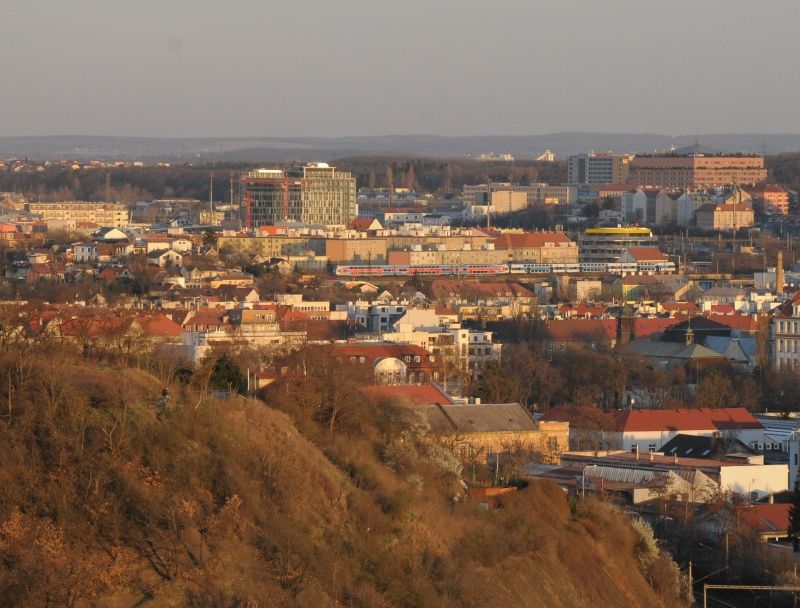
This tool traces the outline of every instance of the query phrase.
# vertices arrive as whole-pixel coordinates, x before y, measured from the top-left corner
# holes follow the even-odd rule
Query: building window
[[[648,452],[650,453],[654,453],[656,450],[656,444],[652,443],[650,443],[648,447]]]

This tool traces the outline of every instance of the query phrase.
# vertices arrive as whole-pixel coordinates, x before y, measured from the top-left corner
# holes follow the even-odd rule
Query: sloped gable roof
[[[437,406],[433,405],[426,408],[432,432],[442,434],[505,432],[516,432],[537,431],[538,427],[525,409],[519,403],[495,404]]]
[[[616,335],[617,323],[616,319],[556,319],[546,321],[545,327],[549,340],[557,342],[600,342],[607,343],[615,340]]]
[[[683,430],[687,431],[710,430],[763,429],[761,425],[746,408],[737,407],[735,408],[721,408],[715,409],[705,408],[693,409],[689,408],[654,410],[637,410],[627,411],[621,420],[622,424],[620,431],[628,432],[640,432],[670,430]]]
[[[559,244],[563,243],[575,245],[564,232],[526,232],[524,233],[503,233],[494,239],[494,245],[496,249],[506,249],[535,248],[544,247],[548,244]]]
[[[770,535],[774,534],[780,536],[788,533],[790,517],[791,503],[777,503],[773,504],[755,504],[749,505],[743,509],[740,516],[742,522],[754,529],[758,534]]]
[[[639,261],[666,261],[666,257],[664,255],[658,248],[652,247],[630,247],[627,251],[634,260]]]
[[[451,405],[452,401],[447,394],[433,384],[407,385],[399,384],[397,385],[385,385],[365,386],[360,389],[368,398],[378,398],[382,397],[397,398],[404,400],[413,405]]]

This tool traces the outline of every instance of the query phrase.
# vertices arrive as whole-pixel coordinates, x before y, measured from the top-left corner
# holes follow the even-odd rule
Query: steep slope
[[[572,511],[558,487],[537,483],[507,499],[503,509],[484,513],[470,504],[454,505],[446,497],[446,484],[429,461],[418,462],[419,478],[410,483],[383,464],[385,448],[376,429],[393,412],[383,409],[379,419],[365,409],[358,434],[300,433],[288,415],[259,402],[237,398],[222,402],[202,397],[190,388],[173,387],[173,408],[159,418],[155,413],[161,382],[142,371],[98,367],[64,353],[0,355],[0,378],[6,379],[0,398],[0,606],[370,606],[664,606],[634,558],[636,538],[622,515],[598,503],[587,503]]]

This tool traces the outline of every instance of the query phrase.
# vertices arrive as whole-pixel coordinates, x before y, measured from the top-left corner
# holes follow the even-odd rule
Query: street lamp
[[[585,498],[586,476],[586,472],[588,468],[592,468],[596,470],[598,465],[594,464],[590,464],[585,466],[584,466],[581,479],[582,487],[582,498]]]

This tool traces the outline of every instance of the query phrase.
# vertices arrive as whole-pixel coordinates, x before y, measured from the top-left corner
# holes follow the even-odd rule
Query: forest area
[[[786,370],[779,373],[767,365],[759,365],[752,372],[734,367],[729,364],[676,366],[668,369],[659,369],[641,359],[605,350],[574,346],[551,350],[544,336],[545,330],[543,322],[523,320],[486,324],[504,343],[502,364],[489,363],[473,384],[472,391],[487,402],[520,402],[531,411],[544,412],[556,404],[568,404],[586,408],[588,417],[591,410],[605,410],[634,404],[657,409],[693,407],[700,408],[744,407],[753,411],[791,411],[795,406],[795,397],[800,391],[800,374]],[[759,344],[762,360],[766,360],[767,336],[760,336]]]
[[[235,181],[238,173],[258,167],[275,165],[214,163],[204,166],[177,165],[168,167],[141,167],[97,168],[74,170],[62,167],[51,167],[41,172],[0,172],[0,191],[20,193],[32,201],[60,201],[77,200],[102,201],[106,199],[106,175],[110,181],[110,198],[115,202],[132,203],[143,200],[183,198],[208,200],[212,173],[214,173],[213,196],[215,201],[229,202],[231,195],[231,180],[234,179],[234,197],[238,196],[238,186]],[[354,157],[337,160],[334,164],[339,170],[352,172],[359,187],[386,188],[391,180],[396,188],[406,188],[423,192],[459,193],[464,184],[482,183],[489,180],[527,183],[541,181],[558,183],[567,177],[564,163],[547,163],[531,161],[501,162],[482,162],[466,159],[442,160],[413,158]]]
[[[30,200],[55,201],[78,200],[101,201],[106,199],[106,175],[109,175],[111,200],[130,204],[142,200],[181,198],[209,200],[210,176],[214,172],[213,196],[216,201],[230,201],[231,181],[238,173],[258,167],[276,165],[271,163],[210,163],[204,166],[183,165],[136,167],[97,168],[74,170],[58,166],[51,167],[41,172],[14,172],[10,170],[0,172],[0,191],[20,193]],[[338,159],[332,163],[339,169],[353,173],[359,188],[386,188],[391,181],[398,188],[457,196],[464,185],[484,183],[488,181],[509,181],[523,185],[537,182],[560,184],[566,181],[566,165],[564,161],[548,162],[526,160],[506,161],[480,161],[466,158],[440,159],[382,156],[357,156]],[[793,188],[800,188],[800,153],[766,156],[765,163],[769,171],[769,181]],[[280,166],[301,166],[296,163],[287,163]],[[238,188],[234,183],[234,196],[238,196]]]
[[[765,157],[765,164],[769,172],[768,182],[772,183],[777,183],[793,189],[800,189],[800,152],[795,152]]]

